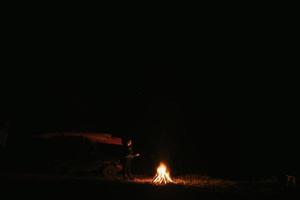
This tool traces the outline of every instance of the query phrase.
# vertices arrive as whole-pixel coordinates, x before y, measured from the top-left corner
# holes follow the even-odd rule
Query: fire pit
[[[164,163],[160,163],[159,167],[157,168],[157,172],[152,182],[155,184],[159,185],[164,184],[171,183],[173,182],[170,176],[170,174],[168,170],[166,165]]]

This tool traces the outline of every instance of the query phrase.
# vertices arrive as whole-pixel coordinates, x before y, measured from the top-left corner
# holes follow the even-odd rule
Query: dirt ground
[[[35,199],[71,198],[98,199],[121,199],[133,198],[146,199],[273,199],[300,199],[300,191],[298,186],[294,188],[287,188],[283,185],[281,185],[272,180],[256,181],[232,181],[220,179],[214,179],[207,177],[196,177],[192,176],[176,177],[173,178],[174,183],[166,185],[156,185],[152,184],[152,178],[140,176],[133,181],[124,181],[120,179],[116,180],[106,180],[98,177],[90,176],[69,176],[47,175],[15,174],[0,174],[1,191],[0,189],[1,196],[7,197],[2,199],[10,199],[16,197]]]

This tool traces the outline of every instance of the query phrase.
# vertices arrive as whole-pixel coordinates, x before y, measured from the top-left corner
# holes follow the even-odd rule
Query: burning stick
[[[168,171],[167,172],[167,168],[165,164],[161,163],[160,164],[158,168],[157,167],[157,172],[154,178],[153,179],[153,183],[158,184],[164,184],[171,183],[173,182]]]

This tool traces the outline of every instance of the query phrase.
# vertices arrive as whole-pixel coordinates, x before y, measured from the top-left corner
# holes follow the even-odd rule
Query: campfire
[[[160,163],[159,167],[157,168],[157,172],[154,178],[153,179],[153,183],[156,184],[164,184],[171,183],[173,182],[171,178],[170,177],[169,171],[167,169],[166,165],[164,163]]]

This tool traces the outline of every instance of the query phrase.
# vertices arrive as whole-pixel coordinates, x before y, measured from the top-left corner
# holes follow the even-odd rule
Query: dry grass
[[[172,178],[173,182],[173,184],[187,186],[203,187],[207,187],[214,188],[212,187],[225,188],[229,188],[234,186],[237,184],[233,181],[231,181],[220,179],[215,179],[207,176],[197,175],[186,175],[184,176],[180,176],[174,177]],[[148,177],[137,176],[139,177],[135,178],[134,182],[138,183],[151,184],[152,184],[152,178]]]
[[[175,176],[174,181],[176,184],[180,184],[188,186],[207,187],[214,187],[227,188],[232,187],[236,184],[234,181],[230,181],[221,179],[217,179],[206,176],[196,175],[184,175],[186,176],[182,176],[176,177]]]

